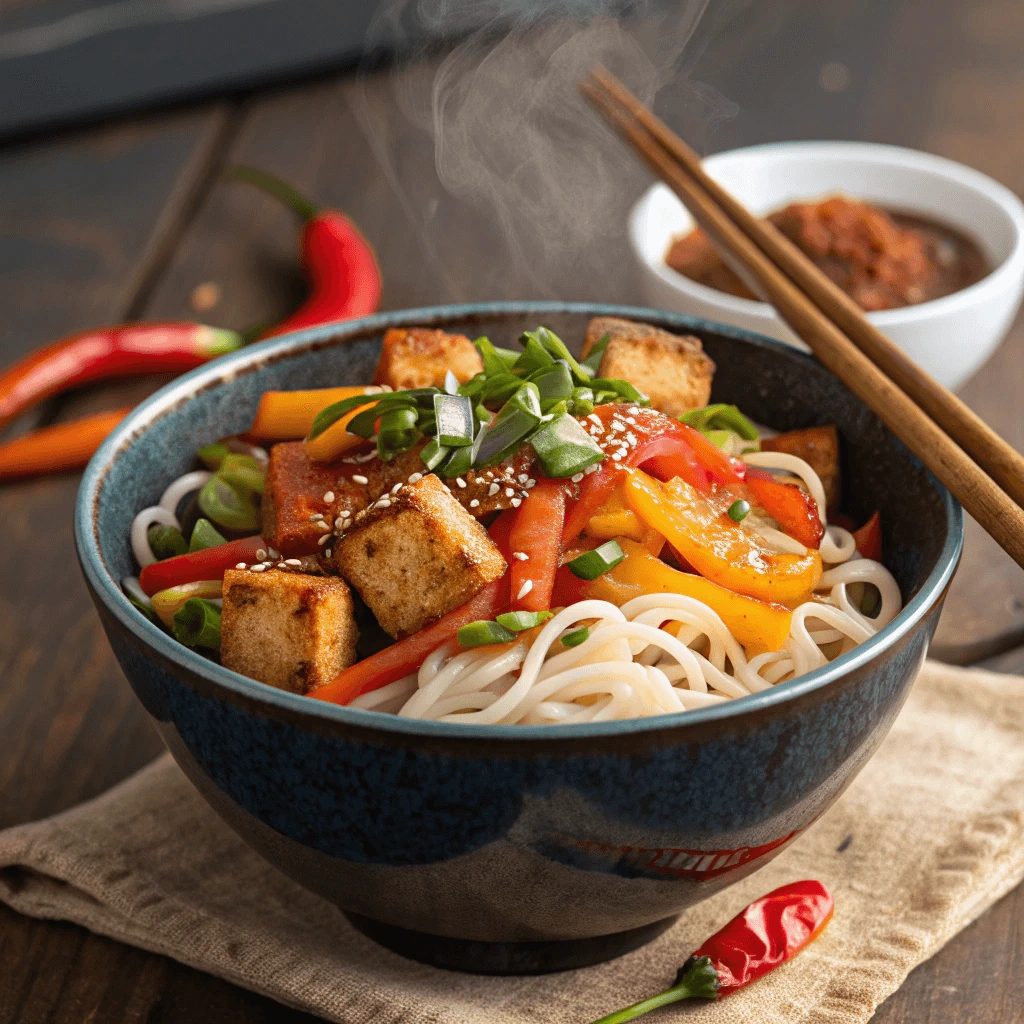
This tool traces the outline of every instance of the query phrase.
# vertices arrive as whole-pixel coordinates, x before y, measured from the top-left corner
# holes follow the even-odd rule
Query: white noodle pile
[[[694,598],[671,594],[645,595],[620,607],[592,599],[567,607],[547,622],[531,646],[526,639],[497,654],[487,646],[463,651],[452,643],[430,654],[418,672],[354,700],[352,706],[421,719],[478,724],[560,724],[642,717],[701,708],[756,692],[819,667],[870,637],[894,618],[902,606],[898,584],[883,564],[857,556],[853,535],[838,526],[828,524],[819,550],[825,570],[812,599],[794,609],[789,636],[781,650],[750,657],[713,610]],[[794,474],[804,482],[826,524],[824,489],[815,471],[804,461],[786,453],[758,452],[743,456],[750,464]],[[772,526],[752,521],[749,525],[776,550],[804,553],[807,548]],[[848,591],[853,584],[876,586],[881,601],[874,618],[865,617]],[[564,650],[557,640],[582,622],[590,625],[590,637],[580,646]],[[661,627],[674,622],[681,624],[677,638]]]

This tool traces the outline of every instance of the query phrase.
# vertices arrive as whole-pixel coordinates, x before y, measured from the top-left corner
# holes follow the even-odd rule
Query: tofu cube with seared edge
[[[715,364],[704,352],[700,340],[692,335],[679,336],[650,325],[613,317],[597,317],[589,323],[582,354],[585,359],[594,347],[607,335],[608,339],[601,358],[598,377],[625,379],[648,397],[653,408],[674,417],[709,404]]]
[[[359,593],[386,633],[396,638],[407,636],[470,600],[479,590],[504,575],[507,564],[483,527],[460,504],[436,475],[430,474],[371,505],[335,545],[334,565]]]
[[[227,668],[280,689],[302,694],[325,684],[357,660],[356,645],[358,635],[350,589],[343,579],[275,569],[257,572],[247,569],[232,569],[224,574],[220,661]]]
[[[425,387],[443,387],[446,373],[449,369],[460,382],[464,383],[483,370],[482,359],[469,337],[427,328],[394,329],[385,332],[381,353],[374,379],[374,384],[390,386],[394,391]]]

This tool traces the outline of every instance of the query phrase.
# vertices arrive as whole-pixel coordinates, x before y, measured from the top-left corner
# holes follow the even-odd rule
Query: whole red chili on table
[[[679,970],[674,984],[664,992],[600,1018],[595,1024],[621,1024],[662,1006],[689,998],[717,999],[739,990],[795,956],[820,934],[832,916],[834,905],[831,895],[822,883],[811,879],[780,887],[750,905],[702,945]]]
[[[310,284],[310,294],[304,303],[287,319],[260,334],[259,338],[267,338],[295,330],[371,314],[378,308],[381,291],[381,276],[373,248],[352,221],[340,211],[320,209],[283,180],[254,168],[235,167],[225,172],[227,178],[248,183],[276,197],[296,212],[304,221],[301,245],[302,256]]]

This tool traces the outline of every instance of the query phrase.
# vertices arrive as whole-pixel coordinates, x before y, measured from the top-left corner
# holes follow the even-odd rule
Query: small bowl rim
[[[787,156],[804,159],[822,156],[858,156],[894,169],[916,169],[935,174],[986,199],[1005,217],[1014,237],[1009,253],[980,281],[951,294],[914,305],[867,313],[870,320],[881,329],[889,329],[941,317],[988,301],[993,294],[1004,290],[1008,281],[1024,277],[1024,203],[1008,188],[982,172],[951,159],[922,151],[887,144],[850,141],[801,140],[760,144],[723,151],[705,158],[704,163],[710,172],[718,164],[741,158]],[[665,264],[664,254],[656,261],[647,258],[640,241],[642,217],[654,194],[668,187],[655,181],[641,195],[631,208],[628,218],[629,243],[636,259],[662,282],[681,295],[694,297],[719,308],[724,313],[755,317],[767,324],[780,319],[770,303],[731,295],[689,279]],[[949,226],[971,233],[971,226],[960,224],[951,216]]]
[[[687,727],[766,710],[802,697],[863,666],[912,631],[943,594],[957,566],[963,543],[963,511],[939,480],[934,481],[946,506],[947,537],[933,568],[918,591],[892,622],[846,655],[799,678],[712,707],[645,718],[570,725],[471,725],[418,720],[328,703],[272,687],[232,671],[181,645],[134,609],[108,568],[99,543],[99,512],[104,482],[117,459],[144,436],[150,425],[180,406],[198,391],[228,383],[242,371],[304,351],[346,344],[358,337],[396,327],[490,316],[577,314],[583,316],[615,316],[664,324],[679,330],[705,330],[813,362],[813,358],[771,338],[698,317],[635,306],[553,301],[505,301],[424,307],[378,313],[371,316],[295,332],[238,350],[177,378],[136,407],[107,438],[87,466],[77,496],[74,525],[77,555],[88,585],[107,611],[125,628],[162,659],[229,692],[265,707],[268,712],[304,715],[324,726],[334,724],[423,739],[467,740],[582,741]]]

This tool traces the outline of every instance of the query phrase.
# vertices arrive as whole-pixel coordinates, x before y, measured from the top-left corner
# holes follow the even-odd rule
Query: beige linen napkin
[[[829,885],[836,899],[836,916],[822,937],[795,961],[721,1003],[668,1008],[657,1019],[695,1024],[851,1024],[865,1021],[907,974],[1024,877],[1024,679],[928,664],[883,747],[835,806],[804,836],[770,865],[684,915],[680,922],[648,947],[601,966],[537,978],[490,978],[445,972],[404,960],[365,939],[331,906],[286,879],[249,850],[210,810],[167,756],[101,797],[54,818],[0,832],[0,898],[24,914],[76,922],[96,932],[166,955],[286,1003],[346,1024],[580,1024],[666,987],[691,950],[752,899],[787,881],[814,876]]]

